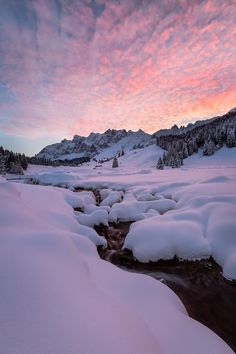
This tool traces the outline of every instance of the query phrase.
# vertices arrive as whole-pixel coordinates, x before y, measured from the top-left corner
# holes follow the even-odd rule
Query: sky
[[[204,118],[222,114],[236,106],[236,0],[58,0],[0,0],[0,145],[32,156],[46,145],[67,138],[71,138],[76,134],[87,136],[91,131],[102,132],[109,128],[138,130],[140,128],[150,133],[176,124],[180,126]]]

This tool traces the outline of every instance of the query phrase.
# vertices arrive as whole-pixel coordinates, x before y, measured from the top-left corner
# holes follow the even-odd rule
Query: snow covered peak
[[[122,150],[130,150],[134,148],[138,148],[149,145],[150,143],[155,141],[151,136],[140,129],[137,132],[129,131],[128,132],[124,129],[119,130],[109,129],[103,133],[90,133],[88,137],[82,137],[75,134],[72,140],[63,139],[60,143],[47,146],[36,155],[37,158],[41,158],[53,160],[70,160],[84,158],[84,157],[93,158],[99,156],[100,159],[102,157],[111,158],[116,155]]]

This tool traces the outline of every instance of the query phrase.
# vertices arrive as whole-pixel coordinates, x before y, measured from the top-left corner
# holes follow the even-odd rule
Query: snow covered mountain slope
[[[125,152],[145,147],[156,143],[166,150],[178,153],[179,157],[183,159],[189,156],[200,148],[212,141],[216,145],[214,151],[220,148],[225,144],[230,147],[236,146],[235,130],[236,132],[236,118],[235,109],[233,109],[221,117],[216,117],[190,124],[186,127],[179,127],[175,125],[170,129],[162,129],[151,135],[139,129],[137,132],[130,131],[109,129],[103,133],[92,133],[87,137],[82,137],[76,134],[72,140],[63,139],[60,143],[49,145],[40,151],[35,157],[37,159],[44,159],[61,162],[68,161],[71,163],[79,163],[86,162],[93,158],[99,161],[104,161],[123,154]],[[37,161],[32,162],[37,164]],[[206,150],[206,154],[209,154]]]
[[[189,157],[184,160],[184,167],[196,169],[196,168],[203,169],[209,169],[213,168],[224,169],[229,167],[231,168],[235,168],[236,166],[236,148],[228,148],[224,146],[219,150],[216,151],[214,155],[210,156],[203,156],[201,151]]]
[[[140,130],[136,132],[129,131],[127,135],[121,139],[116,143],[103,150],[100,154],[96,155],[96,159],[99,160],[113,157],[120,153],[121,155],[122,151],[127,152],[132,150],[136,150],[147,146],[155,144],[156,141],[148,134],[141,130]]]

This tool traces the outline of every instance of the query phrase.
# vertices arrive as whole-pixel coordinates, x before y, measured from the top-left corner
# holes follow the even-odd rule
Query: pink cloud
[[[8,41],[2,49],[1,64],[5,65],[2,77],[8,88],[16,98],[16,102],[8,103],[2,107],[2,112],[8,117],[3,120],[0,115],[0,129],[17,134],[38,136],[50,131],[66,137],[75,133],[87,134],[91,131],[101,131],[111,128],[143,129],[152,132],[175,123],[182,124],[183,120],[193,120],[223,113],[235,105],[236,101],[236,30],[235,26],[236,10],[233,1],[209,0],[204,2],[192,1],[190,6],[188,1],[152,1],[141,6],[136,6],[134,1],[121,1],[120,5],[114,1],[99,1],[106,5],[100,16],[95,16],[87,1],[73,2],[62,2],[62,12],[59,19],[48,2],[40,0],[33,5],[37,15],[37,31],[24,24],[20,31],[13,21],[4,23],[4,33]]]

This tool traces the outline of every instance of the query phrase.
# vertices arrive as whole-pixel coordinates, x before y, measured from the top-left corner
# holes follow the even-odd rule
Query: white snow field
[[[96,167],[95,162],[76,168],[51,168],[47,170],[37,167],[37,172],[33,166],[29,171],[40,183],[66,186],[72,188],[77,185],[81,187],[100,189],[102,198],[101,206],[108,206],[107,212],[95,211],[95,207],[86,209],[84,214],[80,213],[77,218],[82,224],[90,226],[100,222],[136,221],[132,225],[125,241],[124,248],[130,249],[138,260],[142,262],[155,261],[162,259],[173,259],[176,255],[179,259],[194,260],[212,257],[223,268],[223,274],[226,278],[236,280],[236,148],[223,148],[219,150],[212,156],[203,157],[200,152],[183,161],[185,165],[179,169],[156,170],[155,165],[158,158],[162,154],[163,150],[153,144],[146,148],[130,151],[119,159],[119,168],[111,168],[112,160]],[[95,213],[87,216],[91,211]]]
[[[104,240],[96,234],[94,230],[85,226],[80,226],[76,219],[72,206],[84,209],[86,203],[95,204],[90,192],[77,193],[60,188],[30,185],[8,182],[1,178],[0,185],[0,222],[1,226],[0,245],[0,279],[1,283],[0,304],[0,334],[1,352],[5,354],[101,354],[198,354],[202,353],[229,354],[234,352],[219,337],[206,327],[188,317],[185,308],[177,296],[166,286],[150,277],[128,273],[100,259],[94,244],[105,244]]]
[[[28,174],[44,184],[51,184],[55,186],[42,186],[8,182],[4,178],[0,178],[0,226],[0,342],[1,352],[5,354],[187,354],[232,354],[233,352],[226,343],[209,329],[188,316],[182,302],[167,286],[148,276],[128,273],[99,258],[96,246],[106,247],[106,242],[91,226],[113,220],[134,220],[124,246],[130,248],[140,261],[167,259],[177,256],[182,259],[197,259],[212,256],[222,266],[225,277],[236,279],[236,162],[234,158],[236,149],[226,149],[216,165],[217,154],[211,157],[200,157],[190,160],[180,169],[168,169],[161,171],[155,169],[156,156],[162,153],[158,147],[150,146],[141,150],[132,151],[119,159],[119,168],[111,169],[112,160],[99,167],[92,163],[76,168],[67,167],[51,168],[31,165]],[[93,193],[89,191],[76,192],[56,186],[96,188],[101,190],[102,206],[97,206]]]

